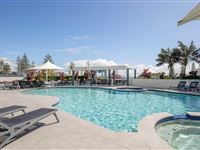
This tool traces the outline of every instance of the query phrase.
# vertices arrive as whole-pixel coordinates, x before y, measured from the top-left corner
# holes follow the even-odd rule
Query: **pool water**
[[[111,89],[89,88],[50,88],[46,89],[36,89],[23,92],[29,94],[43,95],[54,96],[58,97],[60,100],[59,104],[56,107],[83,119],[91,122],[97,125],[116,131],[125,131],[130,132],[137,131],[137,125],[140,120],[146,116],[154,113],[163,112],[167,112],[173,114],[183,114],[187,111],[200,111],[200,97],[191,95],[171,93],[155,91],[135,92],[125,92],[115,91]]]
[[[162,139],[166,141],[173,147],[178,150],[199,150],[200,148],[200,143],[199,145],[200,139],[200,121],[195,120],[191,120],[179,119],[181,120],[169,121],[162,123],[156,127],[156,129],[159,135]]]

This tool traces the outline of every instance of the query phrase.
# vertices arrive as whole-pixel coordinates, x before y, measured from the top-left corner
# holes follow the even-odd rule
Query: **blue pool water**
[[[123,92],[105,89],[91,88],[51,88],[47,89],[36,89],[23,92],[26,94],[31,94],[42,95],[55,96],[60,99],[60,103],[56,107],[81,118],[89,121],[100,126],[116,131],[129,131],[127,132],[137,131],[137,125],[140,120],[146,116],[154,113],[163,112],[167,112],[173,114],[183,114],[187,111],[200,111],[200,97],[191,95],[171,93],[154,91],[136,92]]]

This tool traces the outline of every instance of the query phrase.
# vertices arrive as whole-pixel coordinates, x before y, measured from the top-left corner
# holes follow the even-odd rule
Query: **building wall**
[[[135,86],[147,88],[160,88],[167,89],[171,86],[172,86],[176,87],[180,81],[184,81],[182,80],[180,80],[176,79],[178,80],[166,79],[167,80],[159,79],[131,79],[130,84],[130,85]],[[200,83],[200,80],[184,80],[187,81],[187,85],[189,85],[191,81],[199,81]]]

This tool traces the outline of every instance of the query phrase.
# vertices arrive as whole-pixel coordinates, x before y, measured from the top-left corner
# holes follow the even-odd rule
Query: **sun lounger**
[[[29,88],[31,88],[31,86],[29,82],[27,81],[19,81],[19,84],[22,89]]]
[[[5,88],[5,87],[4,83],[0,83],[0,89],[4,90]]]
[[[102,79],[100,80],[96,80],[98,81],[94,82],[94,84],[101,85],[103,85],[108,84],[108,80],[106,79]]]
[[[63,80],[63,81],[58,82],[60,83],[54,84],[57,86],[64,86],[69,84],[67,80]]]
[[[46,85],[43,81],[39,81],[40,88],[41,87],[45,87],[49,85],[47,83]]]
[[[40,121],[41,120],[51,115],[54,115],[58,123],[59,121],[59,120],[56,114],[56,109],[45,108],[41,108],[18,116],[6,119],[7,120],[0,121],[0,126],[1,126],[6,129],[5,131],[1,132],[0,133],[0,137],[2,136],[9,135],[0,145],[0,149],[8,143],[15,137],[29,128]]]
[[[6,116],[7,115],[12,114],[12,115],[16,112],[23,111],[21,112],[25,113],[25,110],[24,109],[28,107],[24,106],[12,105],[13,106],[3,107],[5,108],[0,108],[0,117]]]
[[[37,81],[32,81],[34,87],[40,87],[40,83]]]
[[[39,82],[35,81],[29,81],[29,83],[31,86],[31,88],[40,87],[40,86]]]
[[[4,82],[4,89],[19,89],[21,87],[17,84],[19,83],[9,82]]]
[[[177,87],[170,86],[169,88],[171,89],[180,90],[184,89],[186,86],[186,81],[180,81],[178,85],[177,86]]]
[[[189,86],[184,88],[186,90],[192,91],[193,89],[193,91],[196,90],[197,90],[197,85],[198,87],[199,82],[198,82],[194,81],[196,82],[191,82]]]

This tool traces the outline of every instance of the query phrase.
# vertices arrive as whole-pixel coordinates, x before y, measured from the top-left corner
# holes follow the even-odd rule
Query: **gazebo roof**
[[[135,69],[131,67],[130,67],[127,65],[115,65],[111,66],[97,66],[85,67],[87,66],[83,67],[76,67],[76,66],[71,70],[79,71],[94,70],[122,70],[131,69]]]

